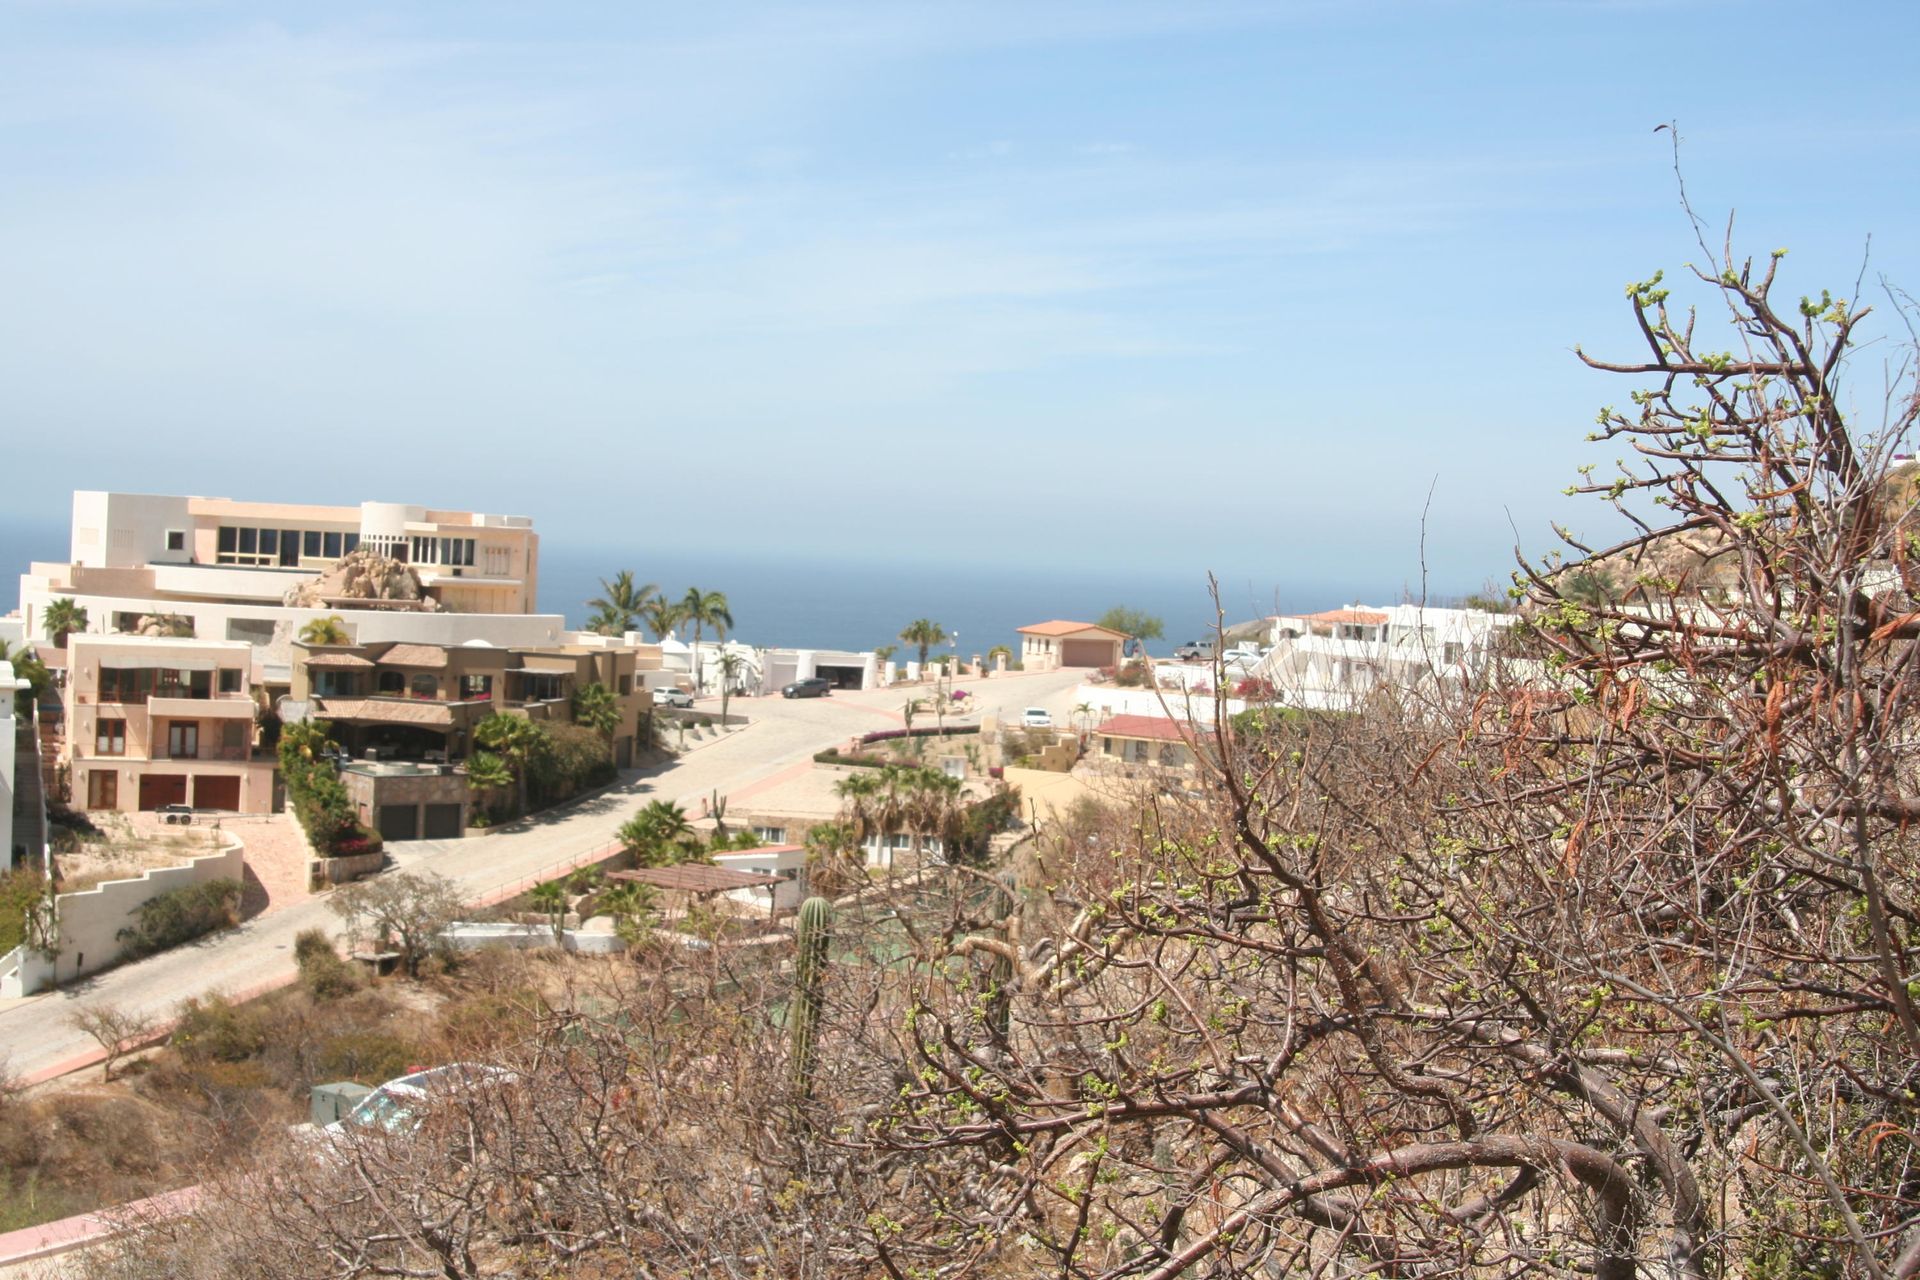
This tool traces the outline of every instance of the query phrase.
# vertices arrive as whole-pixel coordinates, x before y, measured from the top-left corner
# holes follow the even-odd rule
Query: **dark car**
[[[830,682],[826,678],[815,677],[788,683],[782,690],[783,697],[788,698],[818,697],[827,695],[831,688]]]

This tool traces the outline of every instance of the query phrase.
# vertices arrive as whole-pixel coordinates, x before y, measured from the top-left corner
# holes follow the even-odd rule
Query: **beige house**
[[[1018,632],[1022,639],[1021,661],[1025,670],[1040,671],[1064,668],[1099,668],[1120,666],[1128,635],[1093,624],[1061,620],[1053,620],[1020,628]]]
[[[354,759],[451,762],[470,754],[473,727],[498,711],[538,720],[571,722],[573,695],[594,682],[614,693],[620,721],[612,739],[615,765],[631,768],[653,705],[643,674],[661,667],[658,646],[609,647],[570,645],[505,649],[481,643],[454,645],[384,642],[364,645],[294,645],[291,709],[331,723],[333,736]]]
[[[69,767],[74,804],[89,810],[151,810],[180,803],[207,810],[264,813],[276,808],[274,753],[259,748],[256,727],[259,709],[251,682],[251,646],[241,642],[78,635],[71,637],[67,654],[64,763]]]
[[[1197,762],[1192,744],[1194,729],[1169,718],[1140,715],[1116,715],[1104,721],[1093,731],[1090,755],[1098,762],[1125,765],[1145,765],[1184,770]]]

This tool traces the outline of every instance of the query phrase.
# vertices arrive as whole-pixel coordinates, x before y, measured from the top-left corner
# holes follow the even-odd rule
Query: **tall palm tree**
[[[884,807],[883,784],[880,774],[868,769],[859,769],[835,785],[834,793],[842,802],[839,821],[846,828],[850,842],[856,847],[864,845],[870,836],[884,833],[880,824]]]
[[[466,763],[467,780],[470,790],[483,796],[512,787],[515,782],[514,774],[502,758],[490,751],[478,750],[470,755]]]
[[[474,729],[473,740],[475,745],[497,754],[513,773],[517,789],[518,811],[523,814],[527,811],[529,774],[533,760],[547,747],[550,738],[541,726],[521,716],[495,713],[480,722]]]
[[[620,570],[611,581],[600,579],[603,594],[585,602],[596,611],[589,628],[604,635],[621,635],[634,629],[649,600],[657,594],[657,584],[650,583],[636,587],[632,570]]]
[[[923,767],[909,771],[900,779],[902,824],[912,836],[912,852],[917,863],[922,852],[925,840],[930,837],[941,841],[943,858],[952,851],[961,818],[961,782],[937,769]]]
[[[657,800],[650,803],[620,827],[616,834],[621,843],[635,853],[637,861],[646,866],[655,866],[681,861],[687,845],[695,833],[690,821],[680,807],[668,801]]]
[[[350,642],[344,622],[337,614],[311,620],[300,629],[299,638],[303,643],[316,646],[333,645],[344,645]]]
[[[864,864],[859,852],[859,841],[850,827],[842,821],[816,823],[805,835],[808,891],[831,897],[857,885],[861,878]]]
[[[1091,703],[1082,701],[1074,706],[1071,713],[1079,729],[1083,734],[1091,731],[1094,709]]]
[[[644,602],[641,609],[641,617],[655,634],[657,641],[663,641],[679,623],[683,617],[680,603],[668,601],[663,595],[656,594]]]
[[[939,623],[929,619],[921,618],[913,621],[898,635],[901,642],[917,647],[920,667],[924,672],[930,648],[946,641],[947,634]]]
[[[72,598],[63,597],[51,600],[43,612],[43,631],[57,649],[66,649],[69,635],[74,632],[84,632],[89,622],[87,610],[77,605]]]
[[[704,664],[699,660],[699,645],[703,627],[712,627],[717,639],[722,639],[734,623],[726,596],[719,592],[704,592],[696,587],[689,587],[679,606],[682,618],[692,623],[694,628],[694,671],[696,682],[696,692],[703,692]]]
[[[15,705],[25,709],[31,700],[39,698],[46,690],[50,682],[50,676],[45,666],[31,648],[24,643],[17,649],[11,648],[4,640],[0,640],[0,662],[10,663],[16,678],[27,680],[29,687],[19,692]]]
[[[737,654],[723,651],[719,660],[722,681],[721,696],[722,723],[724,727],[730,698],[737,676],[745,667],[745,661]]]

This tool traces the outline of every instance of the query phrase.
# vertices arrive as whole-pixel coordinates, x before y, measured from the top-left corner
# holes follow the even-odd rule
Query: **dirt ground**
[[[111,879],[134,878],[151,869],[176,865],[192,857],[218,851],[223,845],[222,835],[208,823],[188,826],[162,824],[157,814],[97,812],[88,816],[103,837],[54,855],[60,892],[77,892]]]

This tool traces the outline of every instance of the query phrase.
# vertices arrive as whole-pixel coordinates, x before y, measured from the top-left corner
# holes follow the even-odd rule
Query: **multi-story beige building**
[[[345,507],[235,501],[230,499],[76,491],[68,562],[35,562],[21,578],[20,603],[26,636],[42,638],[44,611],[53,600],[68,598],[87,613],[85,632],[129,635],[163,622],[162,634],[184,630],[200,640],[243,640],[260,650],[255,660],[278,670],[284,683],[288,641],[310,620],[338,613],[354,640],[460,641],[478,637],[497,644],[555,644],[565,629],[563,617],[537,614],[539,540],[530,519],[378,502]],[[329,597],[326,576],[344,555],[359,548],[375,549],[406,564],[418,579],[419,601]]]
[[[150,810],[177,803],[210,810],[264,813],[275,809],[275,764],[272,752],[259,747],[256,726],[260,711],[251,681],[251,646],[239,642],[74,635],[69,642],[65,696],[66,756],[73,803],[88,810]]]
[[[471,750],[473,728],[493,713],[505,712],[539,720],[572,721],[574,694],[596,682],[613,693],[620,717],[611,741],[616,766],[630,768],[653,702],[643,673],[661,668],[658,646],[596,647],[581,645],[500,648],[480,643],[449,645],[386,642],[360,645],[294,645],[291,703],[312,718],[328,721],[334,737],[353,758],[451,762],[464,758]]]

